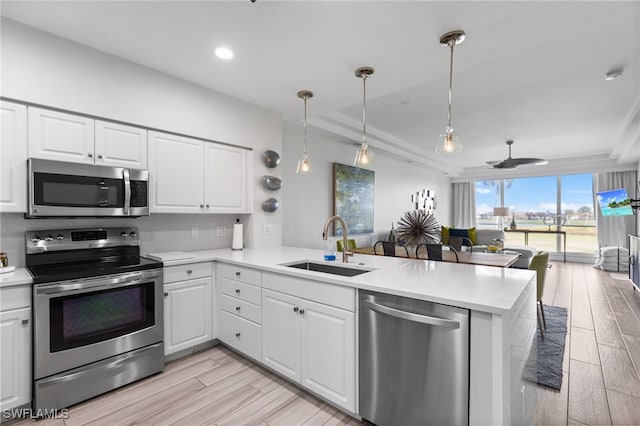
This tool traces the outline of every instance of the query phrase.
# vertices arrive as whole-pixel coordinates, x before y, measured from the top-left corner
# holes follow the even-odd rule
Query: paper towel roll
[[[243,224],[239,223],[235,223],[233,229],[232,250],[243,250]]]

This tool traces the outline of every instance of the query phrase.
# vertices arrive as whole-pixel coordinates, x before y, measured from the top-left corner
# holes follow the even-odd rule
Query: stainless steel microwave
[[[124,168],[92,165],[37,159],[28,159],[28,213],[24,216],[28,218],[49,217],[132,217],[149,215],[148,191],[149,171]]]

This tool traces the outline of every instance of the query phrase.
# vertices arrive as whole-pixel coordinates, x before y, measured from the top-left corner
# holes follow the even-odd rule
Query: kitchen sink
[[[364,269],[360,269],[348,267],[327,264],[325,263],[318,263],[307,261],[302,261],[291,264],[287,264],[282,266],[286,266],[299,269],[319,272],[326,273],[343,276],[351,277],[370,272],[370,270]]]

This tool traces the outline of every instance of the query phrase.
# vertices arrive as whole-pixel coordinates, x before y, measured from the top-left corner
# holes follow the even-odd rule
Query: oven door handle
[[[38,287],[36,291],[39,294],[46,294],[59,293],[71,291],[106,288],[129,286],[143,283],[148,278],[153,279],[157,277],[157,273],[151,274],[144,274],[141,272],[137,272],[122,276],[110,278],[106,278],[102,277],[93,279],[89,279],[79,282]]]

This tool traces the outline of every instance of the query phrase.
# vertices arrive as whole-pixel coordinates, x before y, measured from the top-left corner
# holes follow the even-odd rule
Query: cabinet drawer
[[[206,277],[212,275],[212,262],[202,262],[200,263],[188,264],[164,267],[164,283],[168,283],[187,280],[190,279]]]
[[[308,300],[350,311],[355,313],[355,289],[349,287],[293,277],[265,272],[263,275],[263,288],[269,289],[299,297]]]
[[[234,281],[227,278],[222,278],[218,280],[221,293],[259,306],[261,305],[261,289],[252,285],[246,284],[238,281]]]
[[[217,266],[218,276],[250,284],[257,286],[261,286],[261,272],[257,270],[235,265],[220,263]]]
[[[221,311],[220,316],[221,321],[220,328],[220,333],[219,337],[223,342],[258,361],[261,361],[261,326],[252,322],[231,314],[225,311]]]
[[[261,323],[261,307],[233,297],[221,293],[219,301],[221,309],[259,324]]]
[[[0,288],[0,311],[4,311],[22,308],[27,308],[31,307],[31,300],[32,284],[27,284],[25,285],[8,286],[6,287]]]

